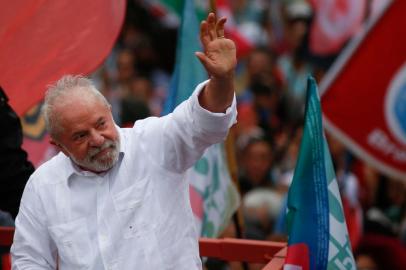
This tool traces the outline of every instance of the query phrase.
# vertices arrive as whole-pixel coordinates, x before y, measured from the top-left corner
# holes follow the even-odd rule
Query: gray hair
[[[47,130],[53,138],[57,137],[63,130],[54,113],[55,107],[61,104],[67,97],[71,96],[70,94],[79,89],[83,95],[93,96],[99,100],[108,107],[110,107],[110,105],[106,99],[96,88],[91,80],[81,75],[65,75],[60,79],[52,85],[48,86],[47,90],[45,94],[44,102],[42,110]]]

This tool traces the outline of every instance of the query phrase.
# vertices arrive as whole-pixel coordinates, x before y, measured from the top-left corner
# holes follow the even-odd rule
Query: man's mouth
[[[107,147],[101,150],[95,154],[91,156],[92,161],[93,160],[99,157],[104,156],[107,152],[111,151],[114,147],[115,146],[110,146],[108,147]]]

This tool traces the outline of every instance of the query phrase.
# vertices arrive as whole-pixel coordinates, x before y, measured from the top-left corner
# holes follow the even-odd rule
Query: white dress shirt
[[[62,152],[38,168],[30,178],[25,188],[16,222],[16,230],[12,247],[12,269],[56,269],[57,263],[60,270],[73,269],[161,270],[166,269],[183,270],[202,269],[198,246],[198,233],[195,228],[193,214],[190,207],[188,182],[183,173],[198,160],[206,148],[212,144],[220,142],[226,137],[229,127],[236,122],[236,102],[224,113],[211,113],[201,107],[198,102],[198,94],[206,83],[202,83],[196,89],[191,97],[176,108],[173,113],[161,118],[152,117],[136,122],[132,129],[118,129],[121,143],[119,159],[112,169],[102,175],[81,170],[67,157]]]

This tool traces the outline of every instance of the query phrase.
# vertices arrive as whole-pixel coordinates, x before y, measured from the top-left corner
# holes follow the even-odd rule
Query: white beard
[[[106,140],[102,146],[95,148],[90,149],[86,156],[83,160],[78,160],[71,155],[70,156],[74,163],[86,169],[96,172],[101,172],[106,171],[112,168],[116,163],[118,161],[120,145],[119,137],[116,141],[110,140]],[[102,151],[107,148],[111,148],[99,158],[95,156]]]

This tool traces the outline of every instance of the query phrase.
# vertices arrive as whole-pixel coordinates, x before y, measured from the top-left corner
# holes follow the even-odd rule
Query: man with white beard
[[[199,159],[207,147],[225,139],[229,128],[236,122],[236,106],[233,81],[236,62],[235,44],[224,36],[225,17],[217,21],[213,13],[208,18],[202,22],[200,37],[205,51],[195,53],[210,76],[209,80],[198,85],[191,97],[177,107],[173,113],[161,118],[153,117],[136,122],[133,128],[119,128],[114,123],[109,104],[88,79],[81,76],[65,76],[49,89],[45,97],[44,114],[51,137],[51,143],[60,149],[61,153],[37,169],[30,178],[25,189],[16,221],[16,231],[11,251],[13,269],[106,269],[182,269],[193,270],[202,268],[198,247],[198,233],[194,226],[194,220],[189,201],[188,183],[184,176],[185,171]]]

